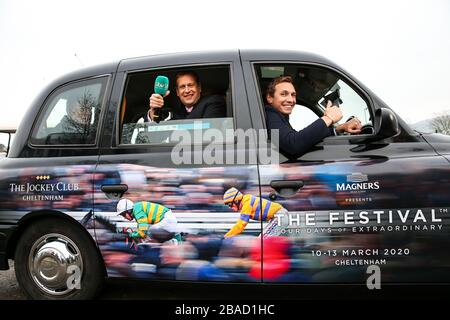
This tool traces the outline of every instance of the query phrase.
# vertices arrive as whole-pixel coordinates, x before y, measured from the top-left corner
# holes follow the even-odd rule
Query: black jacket
[[[202,96],[189,114],[181,103],[174,107],[172,111],[172,119],[176,120],[183,119],[213,118],[226,117],[226,105],[225,101],[223,97],[219,95],[213,95],[209,96]]]
[[[187,112],[185,106],[179,103],[171,109],[164,107],[162,112],[162,117],[163,119],[167,118],[169,109],[172,113],[171,119],[174,120],[190,119],[211,118],[215,118],[226,117],[226,103],[223,97],[219,95],[211,95],[209,96],[202,96],[199,100],[194,106],[190,113]],[[145,121],[148,122],[147,114],[145,117]]]
[[[266,121],[269,137],[270,137],[270,129],[277,129],[279,132],[279,141],[271,141],[276,145],[278,145],[281,153],[290,159],[294,159],[299,157],[311,150],[312,147],[321,141],[326,137],[334,134],[334,127],[327,127],[325,123],[322,119],[318,119],[300,131],[293,129],[289,122],[289,116],[281,114],[271,106],[267,105],[265,107],[266,117]]]

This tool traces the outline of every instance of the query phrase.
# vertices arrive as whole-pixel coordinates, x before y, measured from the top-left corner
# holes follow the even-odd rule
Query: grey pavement
[[[0,300],[22,300],[27,299],[25,295],[21,290],[16,280],[14,269],[14,264],[10,259],[9,263],[10,269],[6,271],[0,271]]]

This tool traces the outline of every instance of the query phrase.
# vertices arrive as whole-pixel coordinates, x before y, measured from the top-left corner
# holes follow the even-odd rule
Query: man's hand
[[[328,127],[329,126],[337,122],[342,119],[343,115],[341,109],[333,104],[332,106],[332,102],[328,100],[325,112],[323,117],[322,118]]]
[[[152,94],[149,100],[149,108],[150,108],[149,112],[149,116],[153,121],[153,116],[155,108],[162,108],[164,105],[164,98],[168,96],[170,93],[169,89],[164,96],[159,95],[161,94],[155,94],[157,93]]]
[[[356,134],[361,132],[362,125],[361,124],[360,120],[355,117],[345,123],[340,125],[336,128],[336,132],[338,133],[347,132],[351,134]]]

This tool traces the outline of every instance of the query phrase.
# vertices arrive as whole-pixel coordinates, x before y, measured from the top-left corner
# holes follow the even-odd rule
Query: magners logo
[[[368,182],[368,176],[364,174],[360,173],[353,173],[349,175],[347,175],[347,183],[336,184],[336,191],[358,191],[373,190],[377,190],[381,187],[380,186],[378,181],[372,182]]]

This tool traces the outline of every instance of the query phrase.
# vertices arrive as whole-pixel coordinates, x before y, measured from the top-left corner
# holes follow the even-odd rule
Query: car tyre
[[[18,243],[15,252],[15,271],[18,282],[29,298],[36,299],[92,299],[98,294],[104,281],[104,269],[102,260],[91,238],[82,228],[61,219],[44,219],[34,223],[25,230]]]

